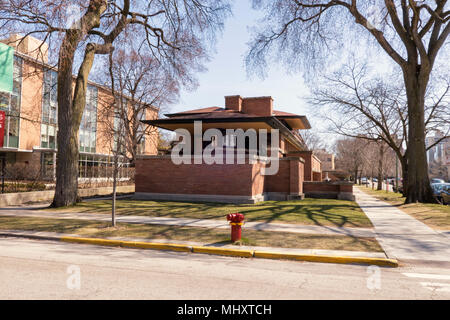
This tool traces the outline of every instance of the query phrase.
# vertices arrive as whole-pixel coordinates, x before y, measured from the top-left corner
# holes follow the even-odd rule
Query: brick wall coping
[[[315,159],[319,162],[321,163],[322,162],[314,153],[313,155],[313,151],[310,151],[307,150],[303,151],[292,151],[288,152],[288,155],[293,155],[300,154],[298,155],[303,154],[311,154],[314,159]]]
[[[336,185],[354,185],[354,183],[353,182],[343,181],[328,181],[330,182],[324,181],[305,181],[302,183],[307,184],[316,184],[321,185],[319,184]]]
[[[286,157],[278,159],[281,160],[297,160],[303,163],[305,163],[305,161],[302,157],[292,156],[288,156]]]
[[[10,193],[0,194],[0,207],[13,206],[18,206],[28,202],[51,201],[54,196],[54,190],[48,190],[44,191],[34,191],[30,192]],[[99,188],[78,189],[78,195],[81,197],[104,196],[110,195],[114,189],[111,187],[97,187]],[[117,193],[131,193],[135,192],[135,188],[134,184],[129,186],[117,186]]]

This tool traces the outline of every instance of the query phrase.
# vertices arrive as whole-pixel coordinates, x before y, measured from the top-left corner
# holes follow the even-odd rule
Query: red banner
[[[0,148],[3,147],[4,143],[4,133],[5,129],[6,115],[5,111],[0,111]]]

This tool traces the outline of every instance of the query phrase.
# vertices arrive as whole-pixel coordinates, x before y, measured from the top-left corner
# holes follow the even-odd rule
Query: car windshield
[[[432,184],[431,186],[433,190],[438,191],[439,191],[445,186],[447,185],[443,184]]]

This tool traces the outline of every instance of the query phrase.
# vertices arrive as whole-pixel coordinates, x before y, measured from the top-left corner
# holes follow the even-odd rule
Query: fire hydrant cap
[[[239,223],[243,221],[244,221],[245,217],[243,214],[237,213],[227,214],[227,220],[234,223]]]

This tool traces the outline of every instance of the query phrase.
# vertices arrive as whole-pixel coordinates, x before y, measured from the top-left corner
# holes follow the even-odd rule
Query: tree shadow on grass
[[[149,201],[117,200],[117,215],[128,216],[134,215],[139,216],[202,219],[225,219],[227,214],[237,212],[243,213],[246,217],[246,221],[293,223],[322,226],[349,227],[372,227],[371,223],[357,205],[352,203],[346,204],[342,204],[342,202],[330,203],[328,201],[321,203],[316,200],[267,202],[255,205],[239,205],[205,202],[192,202],[192,203],[172,201]],[[110,213],[111,205],[109,201],[84,203],[77,206],[78,213],[101,213],[105,214]]]

